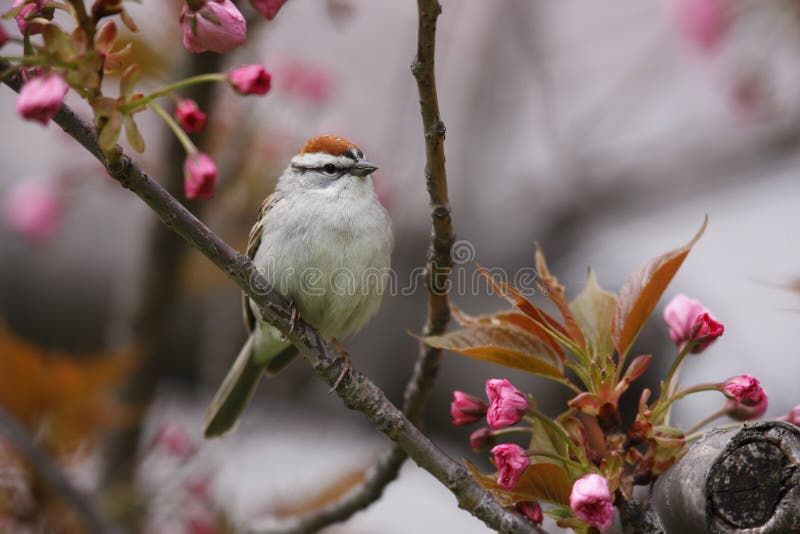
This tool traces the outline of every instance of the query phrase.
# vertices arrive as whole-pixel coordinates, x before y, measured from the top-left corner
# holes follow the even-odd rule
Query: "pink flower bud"
[[[0,47],[2,47],[9,39],[9,37],[2,25],[0,25]]]
[[[477,422],[486,413],[487,407],[485,403],[479,398],[469,395],[461,391],[457,390],[453,392],[453,399],[450,409],[453,424],[460,426],[471,424]]]
[[[203,153],[195,153],[187,156],[184,166],[184,182],[185,196],[190,199],[204,199],[213,197],[215,192],[215,186],[217,171],[216,165],[210,157]]]
[[[278,12],[287,0],[250,0],[253,7],[263,16],[267,19],[270,20],[274,19]]]
[[[712,318],[709,311],[701,303],[680,293],[672,299],[665,308],[663,315],[664,320],[668,327],[670,336],[675,343],[682,349],[690,339],[697,344],[690,351],[694,353],[701,353],[714,341],[724,333],[724,326]]]
[[[750,375],[739,375],[728,379],[723,383],[722,390],[723,394],[730,399],[724,407],[727,415],[737,420],[749,420],[757,418],[761,416],[765,413],[768,406],[768,399],[767,395],[756,378]]]
[[[732,8],[730,0],[672,0],[672,6],[673,14],[677,28],[683,38],[691,45],[701,52],[707,53],[717,48],[726,35],[730,27]]]
[[[611,527],[614,515],[612,499],[606,478],[593,473],[584,476],[574,483],[570,496],[570,507],[576,518],[605,532]]]
[[[12,4],[12,8],[16,8],[23,4],[25,4],[20,11],[15,17],[20,33],[25,35],[26,31],[31,35],[41,34],[43,30],[43,25],[39,23],[32,23],[29,19],[38,18],[43,18],[48,20],[52,20],[54,13],[53,8],[47,8],[45,0],[38,0],[26,3],[26,0],[15,0]]]
[[[40,180],[23,180],[15,183],[10,187],[4,196],[2,204],[2,213],[4,222],[14,231],[34,242],[44,242],[51,238],[57,230],[62,214],[62,198],[59,186],[55,182]]]
[[[470,447],[477,451],[492,445],[493,441],[493,433],[488,427],[483,427],[476,430],[469,436]]]
[[[523,393],[516,388],[506,379],[491,379],[486,381],[486,393],[490,403],[487,414],[487,421],[492,428],[497,429],[502,428],[517,423],[525,414],[529,406],[528,400]]]
[[[515,487],[524,471],[529,467],[530,461],[521,447],[515,444],[500,444],[491,449],[491,453],[494,458],[494,462],[498,470],[498,478],[497,482],[498,486],[506,490],[511,491]]]
[[[204,129],[207,118],[206,114],[201,111],[195,101],[191,99],[181,99],[178,103],[175,114],[178,121],[182,129],[188,133],[200,133]]]
[[[541,526],[543,521],[543,515],[542,510],[538,502],[532,501],[524,501],[516,504],[517,510],[531,520],[535,525]]]
[[[219,53],[226,53],[245,42],[246,34],[246,23],[244,17],[230,0],[203,0],[203,5],[196,11],[192,11],[188,5],[184,4],[181,12],[180,19],[184,47],[191,52],[203,52],[208,50]]]
[[[250,94],[262,95],[266,94],[271,89],[271,75],[260,65],[252,64],[238,67],[229,72],[227,77],[228,81],[237,92],[244,95],[252,95]]]
[[[25,119],[37,121],[46,126],[61,108],[66,94],[69,88],[65,81],[58,75],[51,74],[34,78],[25,83],[21,89],[17,100],[16,111]]]

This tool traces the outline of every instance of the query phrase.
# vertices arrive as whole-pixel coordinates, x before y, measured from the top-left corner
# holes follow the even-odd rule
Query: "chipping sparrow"
[[[378,310],[386,283],[393,244],[393,236],[388,214],[376,197],[370,174],[378,168],[364,159],[362,151],[353,143],[337,136],[323,136],[310,139],[290,163],[279,180],[275,190],[264,202],[249,237],[247,253],[270,284],[291,300],[295,309],[303,319],[318,329],[324,338],[338,344],[337,339],[358,331]],[[262,374],[275,374],[296,356],[296,350],[276,329],[260,319],[257,308],[244,295],[243,308],[246,326],[250,334],[207,411],[204,426],[206,437],[221,435],[232,427],[248,403]]]

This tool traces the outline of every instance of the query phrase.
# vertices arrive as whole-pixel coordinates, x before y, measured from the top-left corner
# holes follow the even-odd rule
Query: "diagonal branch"
[[[165,224],[208,258],[245,292],[258,307],[262,318],[284,333],[289,332],[288,338],[321,378],[333,387],[344,368],[344,362],[335,359],[339,352],[323,340],[318,331],[301,319],[290,329],[292,315],[288,301],[268,284],[247,256],[233,249],[191,213],[117,147],[110,159],[101,150],[94,129],[65,105],[54,118],[55,122],[101,162],[110,176],[139,196],[161,219]],[[354,370],[343,377],[336,391],[347,407],[363,412],[376,428],[398,444],[414,461],[444,484],[456,497],[460,506],[499,532],[510,533],[534,532],[539,531],[527,519],[500,506],[489,493],[474,481],[464,466],[452,459],[421,433],[371,380]],[[17,75],[4,81],[17,91],[21,84]],[[7,66],[0,62],[0,70]]]
[[[17,451],[33,468],[35,472],[53,492],[58,495],[75,510],[85,526],[87,532],[94,534],[105,534],[117,532],[112,526],[101,514],[95,503],[75,488],[60,468],[37,443],[33,441],[22,426],[11,417],[4,409],[0,406],[0,432],[14,447]]]
[[[432,221],[431,240],[427,254],[425,280],[428,291],[427,319],[423,329],[423,336],[443,334],[450,319],[448,292],[448,281],[452,266],[451,250],[454,236],[448,192],[444,152],[445,127],[440,117],[434,70],[436,25],[441,8],[437,0],[418,0],[418,46],[415,60],[411,67],[418,86],[426,150],[425,180],[429,195]],[[290,534],[316,531],[328,525],[345,520],[379,499],[387,485],[396,479],[407,455],[398,444],[383,453],[365,474],[364,480],[340,499],[301,517],[291,518],[260,530],[272,534]],[[404,392],[404,413],[413,424],[419,426],[429,394],[434,384],[441,362],[442,350],[420,344],[419,354],[411,377]]]

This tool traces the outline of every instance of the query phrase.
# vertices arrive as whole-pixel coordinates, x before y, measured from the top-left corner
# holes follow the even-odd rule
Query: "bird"
[[[297,315],[316,328],[324,339],[333,343],[346,362],[340,380],[349,369],[349,362],[339,340],[360,330],[379,309],[389,276],[394,239],[389,215],[377,197],[371,175],[378,167],[366,160],[361,149],[351,141],[333,134],[310,138],[297,154],[293,156],[278,181],[274,191],[263,202],[256,221],[249,234],[247,254],[257,269],[273,287],[290,300],[292,311],[292,328]],[[296,356],[297,350],[277,329],[261,319],[257,308],[247,295],[243,293],[243,314],[248,336],[233,364],[209,405],[204,421],[204,435],[208,438],[220,436],[232,428],[247,406],[262,376],[274,376]]]

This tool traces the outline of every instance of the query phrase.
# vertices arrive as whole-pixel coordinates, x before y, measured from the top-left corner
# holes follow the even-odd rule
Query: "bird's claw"
[[[334,338],[332,342],[338,353],[334,361],[338,361],[342,362],[342,370],[329,393],[334,392],[338,387],[346,374],[352,371],[352,365],[348,354],[345,348]]]
[[[293,299],[289,303],[290,308],[290,312],[289,329],[287,333],[281,337],[282,341],[286,341],[288,337],[292,334],[295,328],[297,320],[299,316],[299,312],[297,308]]]

